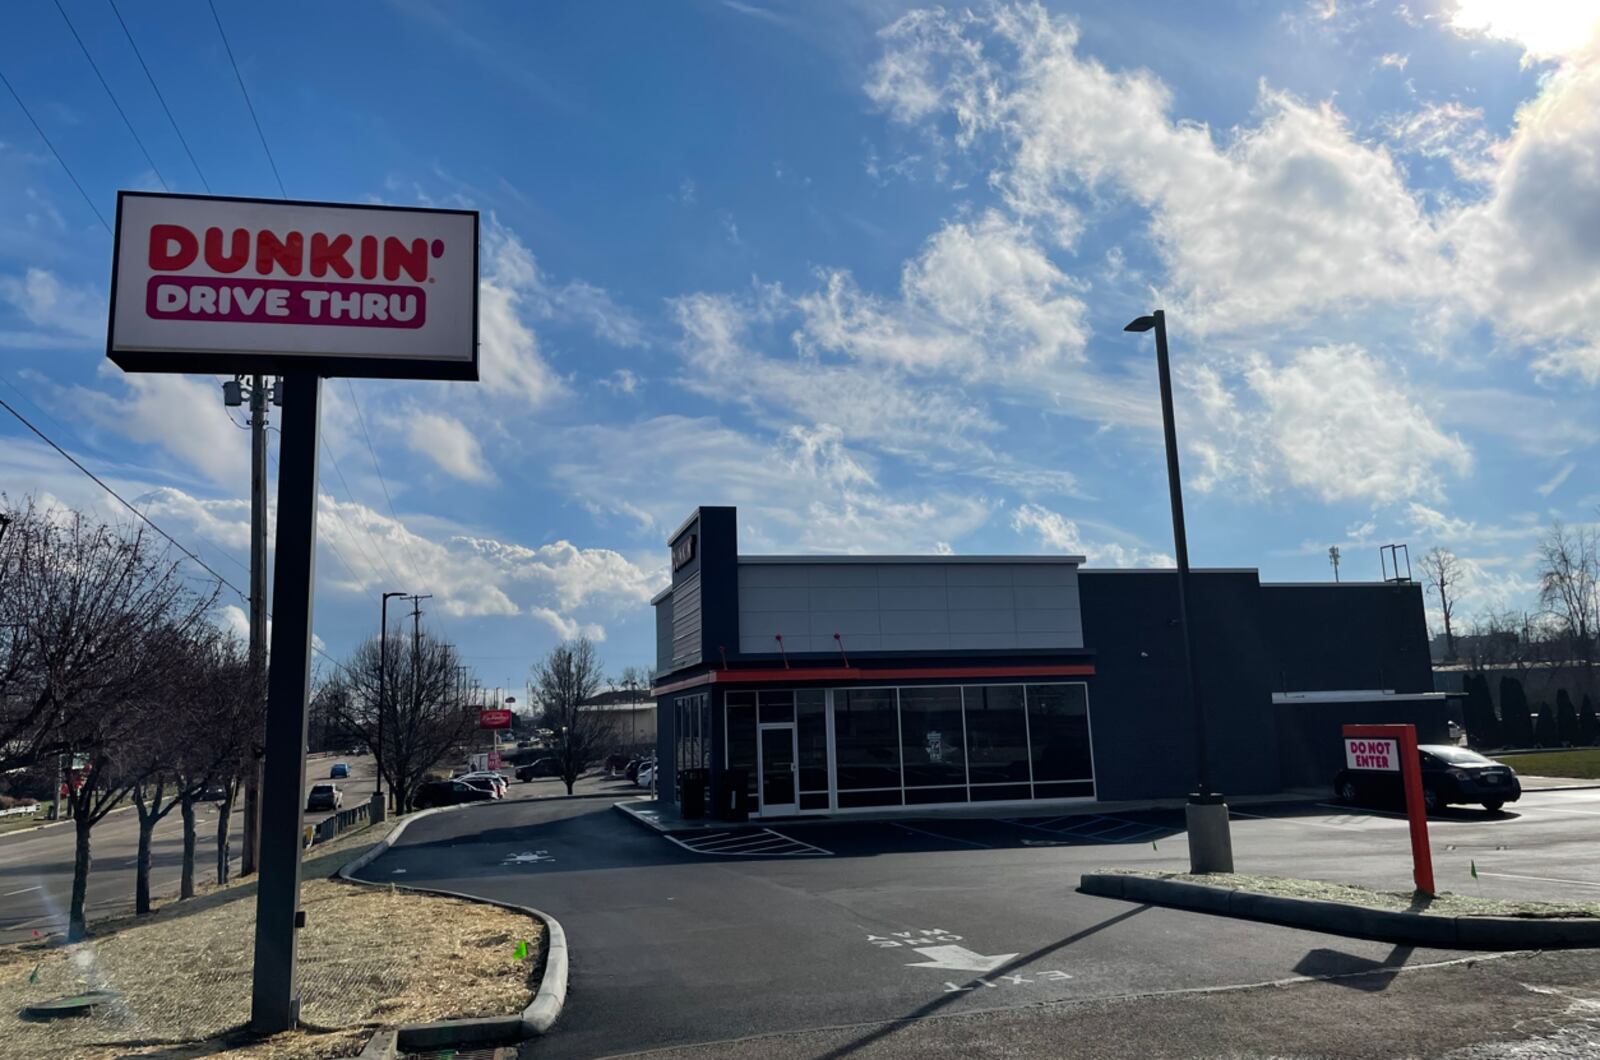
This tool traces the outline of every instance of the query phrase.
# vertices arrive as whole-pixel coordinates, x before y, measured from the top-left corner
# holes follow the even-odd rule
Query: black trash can
[[[728,769],[723,774],[723,783],[718,802],[718,815],[722,820],[730,822],[743,822],[749,819],[749,772],[744,769]]]
[[[686,769],[679,772],[680,794],[680,813],[686,819],[697,819],[705,816],[707,790],[709,778],[707,769]]]

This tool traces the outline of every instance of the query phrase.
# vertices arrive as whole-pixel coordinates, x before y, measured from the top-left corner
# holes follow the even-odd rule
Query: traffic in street
[[[0,836],[0,943],[24,940],[61,930],[65,926],[72,883],[75,831],[70,821],[63,821]],[[86,909],[90,922],[132,911],[139,819],[131,801],[108,814],[92,831]],[[306,762],[307,794],[316,784],[329,782],[334,763],[348,764],[349,776],[331,780],[341,789],[343,809],[368,801],[376,783],[373,756],[314,754]],[[155,899],[167,898],[178,893],[182,867],[182,822],[176,807],[156,824],[152,834],[151,889]],[[207,801],[196,805],[197,844],[195,874],[197,886],[214,881],[219,803]],[[241,851],[243,820],[242,798],[237,798],[229,821],[230,876],[237,874]],[[307,810],[303,822],[311,826],[329,816],[330,810]]]

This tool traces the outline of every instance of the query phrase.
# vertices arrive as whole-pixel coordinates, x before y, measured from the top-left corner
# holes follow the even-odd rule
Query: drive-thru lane
[[[1104,865],[1182,857],[1182,841],[1168,827],[1137,817],[1109,820],[1094,830],[1140,835],[1137,844],[1070,836],[1071,820],[848,822],[771,828],[826,853],[807,856],[699,853],[626,820],[601,799],[569,802],[489,804],[416,821],[396,847],[363,870],[364,878],[437,887],[537,906],[563,921],[571,945],[572,971],[567,1007],[552,1033],[528,1049],[528,1055],[585,1057],[779,1031],[1080,999],[1263,982],[1457,959],[1461,952],[1412,949],[1093,898],[1073,892],[1080,873]]]

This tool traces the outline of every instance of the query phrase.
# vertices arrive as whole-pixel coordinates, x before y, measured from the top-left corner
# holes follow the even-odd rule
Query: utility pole
[[[1340,581],[1339,575],[1340,553],[1338,546],[1330,546],[1328,552],[1336,584]]]
[[[263,375],[252,375],[247,387],[243,375],[223,384],[225,406],[239,407],[248,399],[250,412],[251,450],[251,484],[249,677],[253,695],[264,696],[266,687],[268,599],[266,565],[267,539],[266,508],[268,403],[280,403],[277,385],[269,386]],[[243,780],[244,817],[240,875],[255,873],[259,857],[260,839],[260,792],[263,762],[259,747],[252,745]]]
[[[382,593],[380,612],[380,670],[378,686],[377,725],[377,745],[375,749],[375,764],[377,768],[376,789],[372,798],[373,808],[378,814],[374,821],[381,821],[384,803],[383,776],[384,752],[384,720],[386,708],[387,650],[387,623],[386,612],[388,600],[393,597],[405,597],[404,592],[391,591]]]
[[[432,598],[432,594],[414,594],[404,598],[413,601],[413,611],[412,615],[414,624],[413,639],[412,684],[413,717],[420,711],[420,688],[419,679],[420,657],[420,618],[422,614],[419,601]]]

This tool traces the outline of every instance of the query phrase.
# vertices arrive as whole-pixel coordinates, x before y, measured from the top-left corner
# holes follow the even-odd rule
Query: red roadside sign
[[[1417,890],[1430,896],[1436,894],[1431,857],[1415,727],[1410,724],[1379,724],[1367,725],[1347,724],[1342,727],[1347,768],[1400,773],[1405,797],[1414,865],[1414,879]]]
[[[480,711],[479,729],[509,729],[512,725],[512,711],[504,709],[488,709]]]

